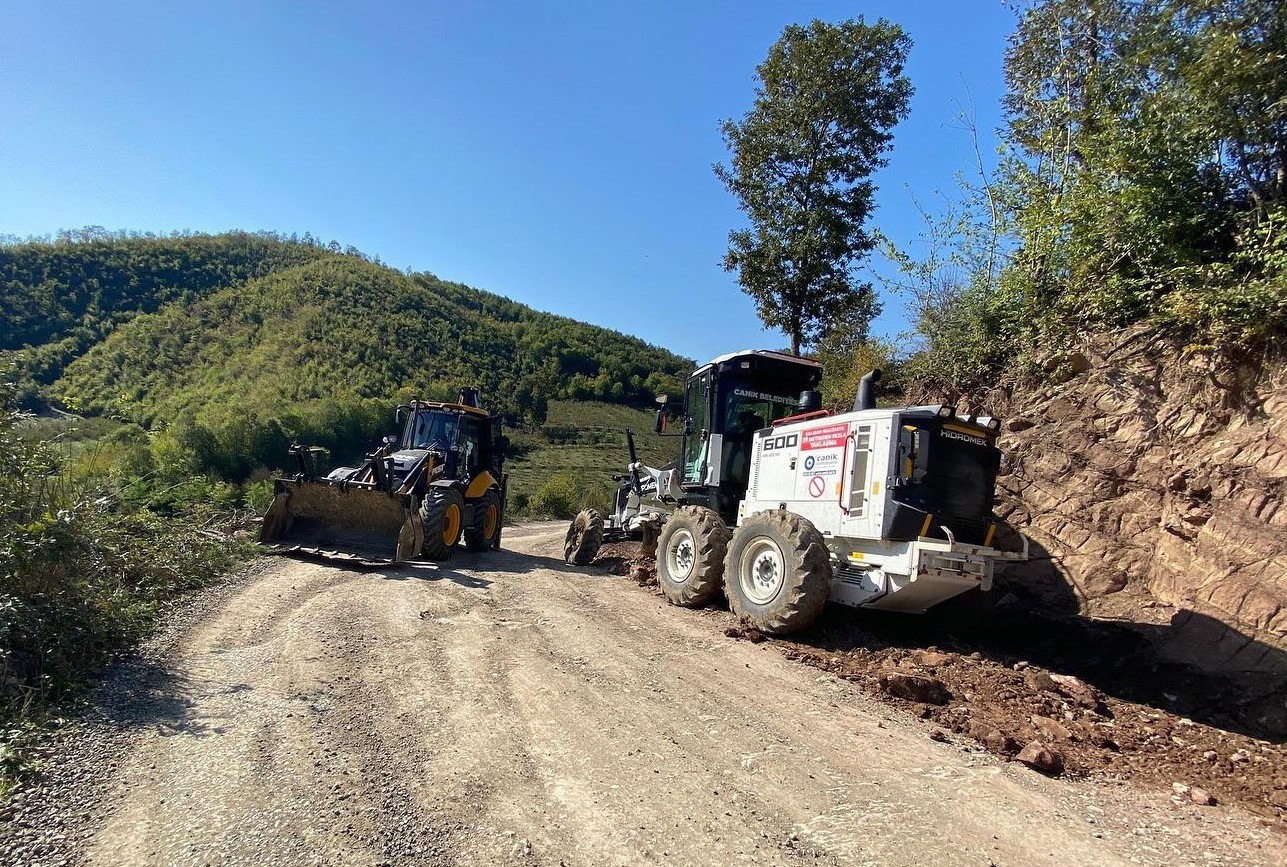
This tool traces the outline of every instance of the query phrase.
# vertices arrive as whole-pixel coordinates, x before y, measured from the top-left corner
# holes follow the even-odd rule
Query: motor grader
[[[372,564],[395,563],[421,556],[441,561],[450,557],[462,540],[469,551],[483,551],[499,547],[509,479],[503,470],[505,440],[500,434],[499,419],[479,406],[477,389],[465,388],[455,404],[415,400],[395,410],[395,423],[402,425],[401,436],[385,436],[381,447],[369,455],[360,467],[339,467],[320,478],[313,469],[313,449],[295,445],[289,450],[299,464],[296,475],[274,479],[275,496],[261,526],[260,541],[278,553],[308,554]]]
[[[593,509],[580,513],[568,529],[564,555],[569,562],[587,564],[603,539],[638,534],[648,522],[664,522],[657,543],[657,576],[663,595],[676,606],[702,607],[723,593],[733,611],[766,633],[790,633],[812,624],[829,600],[856,607],[918,613],[973,588],[990,590],[995,561],[1027,559],[1027,539],[1018,553],[993,548],[998,522],[991,513],[1001,452],[996,448],[1000,419],[959,414],[949,405],[877,408],[873,396],[879,370],[863,377],[851,411],[836,415],[821,409],[820,364],[783,353],[749,350],[719,357],[695,370],[686,381],[679,458],[671,467],[651,468],[636,460],[631,436],[631,465],[607,522]],[[663,434],[665,410],[658,410],[657,432]]]

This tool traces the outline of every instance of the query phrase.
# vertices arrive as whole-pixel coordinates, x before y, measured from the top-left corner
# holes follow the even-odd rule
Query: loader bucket
[[[275,483],[276,495],[264,519],[259,540],[277,553],[310,555],[374,565],[395,563],[418,556],[423,543],[423,532],[415,498],[405,494],[393,494],[357,487],[343,488],[328,483],[279,479]]]

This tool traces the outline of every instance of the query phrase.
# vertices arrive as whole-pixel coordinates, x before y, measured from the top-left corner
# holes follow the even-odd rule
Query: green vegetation
[[[37,409],[40,387],[57,380],[68,362],[99,342],[119,324],[141,313],[152,312],[169,303],[198,298],[225,287],[332,254],[312,239],[295,243],[272,234],[180,235],[161,237],[109,233],[95,228],[62,233],[56,241],[11,243],[0,246],[0,307],[6,314],[0,334],[0,356],[28,346],[27,351],[15,356],[20,363],[21,401],[29,409]]]
[[[235,483],[258,482],[287,464],[286,448],[293,440],[323,446],[336,464],[360,461],[393,428],[392,407],[411,398],[452,399],[462,384],[478,385],[490,407],[505,414],[510,424],[541,429],[550,400],[611,402],[622,407],[648,405],[656,392],[672,392],[690,362],[624,335],[532,310],[505,298],[423,274],[403,274],[333,245],[292,241],[269,235],[185,236],[162,239],[89,233],[86,237],[14,244],[0,249],[6,303],[32,312],[5,334],[0,359],[19,364],[23,404],[36,407],[51,402],[85,415],[127,420],[152,439],[155,449],[185,456],[195,472]],[[64,323],[74,319],[85,324],[79,332]],[[46,337],[50,343],[13,348]]]
[[[237,489],[209,478],[194,477],[186,464],[166,462],[172,455],[136,428],[98,423],[95,431],[78,431],[64,421],[34,421],[13,409],[14,388],[0,388],[0,459],[7,471],[0,475],[0,780],[22,772],[30,763],[29,740],[51,706],[74,692],[81,679],[137,640],[177,598],[218,579],[249,553],[250,546],[233,540],[228,531],[236,518]]]
[[[819,339],[831,323],[842,322],[845,330],[863,332],[878,309],[871,285],[856,282],[854,269],[872,250],[875,241],[863,227],[873,208],[872,173],[887,163],[883,156],[891,144],[890,129],[907,114],[912,85],[902,73],[911,42],[900,27],[883,19],[869,25],[860,19],[831,25],[815,19],[809,26],[789,25],[756,71],[760,83],[753,108],[738,122],[726,120],[721,127],[731,154],[731,166],[715,165],[715,171],[751,221],[751,229],[731,231],[724,268],[737,271],[740,285],[754,300],[761,320],[789,335],[793,355]]]
[[[659,468],[676,459],[679,441],[653,434],[654,417],[651,411],[593,402],[554,401],[550,404],[548,421],[540,428],[516,432],[511,436],[513,457],[507,467],[511,477],[511,514],[543,518],[570,518],[583,508],[592,507],[607,512],[617,487],[611,476],[624,473],[630,459],[624,430],[633,429],[640,461]]]
[[[1024,4],[1006,56],[1008,127],[1004,160],[997,175],[966,189],[961,206],[930,227],[931,256],[919,261],[902,258],[904,281],[916,294],[924,351],[913,360],[911,375],[945,387],[964,388],[990,383],[1005,369],[1030,370],[1077,336],[1150,320],[1191,345],[1233,348],[1258,346],[1280,338],[1287,326],[1287,26],[1280,4],[1266,0],[1094,0],[1038,0]]]
[[[532,310],[505,298],[423,274],[402,274],[337,245],[262,234],[137,236],[90,229],[46,241],[12,242],[0,248],[0,299],[14,314],[0,335],[0,361],[17,366],[21,404],[33,409],[53,403],[94,418],[118,418],[151,444],[134,469],[141,475],[155,472],[157,460],[182,460],[195,474],[256,487],[243,495],[263,501],[267,475],[287,462],[286,448],[293,440],[323,446],[335,462],[354,463],[392,429],[392,407],[410,398],[451,399],[462,384],[478,385],[490,406],[506,415],[511,425],[531,425],[526,454],[561,448],[564,452],[528,476],[519,459],[515,492],[531,496],[557,468],[592,468],[576,461],[606,445],[604,432],[564,433],[554,428],[579,424],[573,416],[544,429],[549,401],[609,401],[643,430],[652,419],[626,407],[648,405],[654,393],[672,391],[690,363],[624,335]],[[610,464],[616,472],[624,465],[624,450]]]

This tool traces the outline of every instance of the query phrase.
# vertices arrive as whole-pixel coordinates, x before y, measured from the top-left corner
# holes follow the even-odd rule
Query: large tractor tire
[[[430,488],[421,504],[420,512],[424,536],[422,551],[424,557],[436,560],[449,559],[461,537],[463,521],[464,501],[460,492],[452,488]]]
[[[494,489],[490,489],[474,503],[472,525],[465,528],[464,535],[466,547],[471,551],[478,552],[491,550],[499,546],[501,523],[501,503],[499,493]]]
[[[565,540],[565,561],[573,565],[584,566],[590,563],[602,545],[604,529],[604,520],[597,510],[587,509],[579,513],[569,527]]]
[[[717,513],[705,507],[687,506],[678,510],[669,517],[662,530],[657,545],[657,578],[663,594],[672,604],[684,607],[701,607],[719,596],[725,565],[725,556],[731,533]]]
[[[821,613],[829,596],[832,570],[824,538],[810,521],[789,511],[776,510],[757,513],[747,518],[734,533],[728,548],[724,572],[724,589],[733,612],[767,634],[786,634],[801,630],[812,624]]]

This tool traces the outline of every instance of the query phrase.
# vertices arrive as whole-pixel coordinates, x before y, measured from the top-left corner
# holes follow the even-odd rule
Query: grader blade
[[[259,541],[276,553],[305,555],[372,565],[385,565],[411,559],[419,554],[423,543],[423,532],[414,497],[355,487],[344,488],[326,483],[278,479],[276,483],[276,495],[263,521]]]

